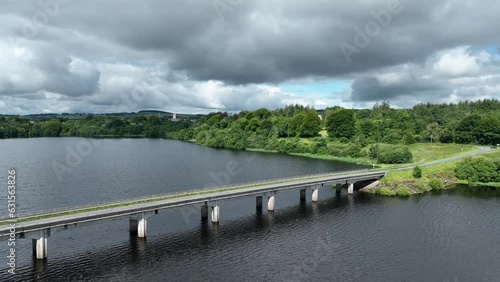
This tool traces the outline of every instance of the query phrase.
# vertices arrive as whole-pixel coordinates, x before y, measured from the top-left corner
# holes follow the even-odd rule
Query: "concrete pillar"
[[[262,210],[263,197],[261,196],[257,196],[256,199],[256,209],[258,210]]]
[[[312,202],[318,202],[319,189],[318,188],[314,188],[313,190],[312,197]]]
[[[211,212],[212,221],[213,223],[217,223],[219,222],[219,218],[220,212],[219,214],[220,209],[219,206],[215,206],[213,207],[212,208],[212,214]]]
[[[32,239],[33,253],[37,259],[46,259],[48,255],[48,248],[47,244],[48,242],[47,237],[43,236],[42,236],[38,239]]]
[[[353,194],[354,190],[354,184],[352,183],[353,184],[349,184],[348,189],[348,194],[351,194],[349,195]]]
[[[140,219],[129,219],[130,232],[133,233],[137,233],[137,236],[141,238],[145,238],[147,234],[147,222],[146,218],[142,218]]]
[[[306,189],[301,189],[300,192],[300,202],[305,202],[306,200]]]
[[[138,229],[137,233],[139,238],[145,238],[147,233],[147,220],[144,218],[143,218],[139,220],[138,225]]]
[[[341,194],[342,186],[342,184],[336,184],[336,192],[337,194]]]
[[[274,193],[273,195],[269,197],[268,202],[268,211],[274,211],[275,203],[275,198]]]
[[[207,221],[208,219],[208,205],[206,204],[202,206],[201,207],[201,220],[203,221]]]

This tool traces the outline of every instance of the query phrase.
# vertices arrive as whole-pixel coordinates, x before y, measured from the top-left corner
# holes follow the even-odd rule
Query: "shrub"
[[[432,190],[436,190],[438,191],[444,189],[442,181],[440,179],[434,178],[435,179],[431,179],[428,183],[428,185],[431,189]]]
[[[483,157],[476,157],[472,158],[467,158],[461,162],[457,164],[455,169],[455,173],[458,178],[462,180],[467,180],[471,182],[494,182],[499,179],[498,164],[491,160],[487,159]]]
[[[411,192],[409,188],[404,186],[402,186],[398,187],[395,191],[396,195],[399,196],[410,196],[411,194]]]
[[[356,144],[349,144],[349,146],[345,149],[344,154],[349,157],[355,157],[353,158],[360,157],[361,155],[360,150],[361,152],[361,146],[360,146]]]
[[[430,191],[430,187],[425,184],[426,183],[422,181],[418,181],[414,183],[414,186],[415,190],[419,191],[420,192],[426,192]]]
[[[378,163],[390,164],[394,164],[407,163],[411,162],[413,157],[407,146],[393,145],[386,145],[381,147],[378,154],[377,159]]]
[[[378,144],[374,144],[374,145],[369,146],[368,153],[368,157],[372,159],[377,159],[380,149]]]
[[[380,188],[372,188],[371,190],[370,188],[368,192],[371,194],[380,194]]]
[[[422,176],[422,171],[421,169],[418,165],[414,167],[413,172],[413,177],[416,178],[421,178]]]
[[[380,195],[385,196],[395,196],[396,194],[396,192],[395,192],[389,188],[387,187],[381,187],[379,190]]]
[[[337,156],[339,157],[343,157],[343,151],[346,146],[347,145],[335,143],[330,143],[328,144],[327,145],[327,151],[329,155]]]

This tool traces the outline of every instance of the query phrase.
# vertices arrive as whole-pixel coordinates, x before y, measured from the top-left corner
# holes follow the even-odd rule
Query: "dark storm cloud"
[[[73,0],[61,8],[58,15],[50,19],[47,25],[61,27],[96,36],[101,40],[108,40],[142,51],[161,50],[173,69],[186,71],[193,78],[203,80],[212,79],[235,83],[279,82],[287,79],[308,76],[325,76],[342,75],[410,61],[420,61],[437,50],[471,42],[478,44],[500,44],[496,31],[500,26],[494,7],[500,8],[498,1],[487,0],[473,3],[469,1],[412,1],[408,0],[342,1],[245,1],[225,13],[223,20],[218,17],[212,1],[88,1]],[[352,58],[352,63],[347,63],[339,47],[342,42],[352,44],[356,34],[354,27],[364,28],[374,17],[371,13],[379,13],[394,1],[399,2],[403,12],[393,15],[386,28],[382,27],[379,35],[370,39],[371,43]],[[10,1],[12,9],[27,17],[36,13],[38,7],[34,5],[15,5]]]
[[[442,86],[435,84],[429,83],[429,81],[418,81],[414,80],[402,81],[401,82],[389,85],[383,85],[376,77],[364,77],[359,79],[358,79],[353,83],[352,90],[351,99],[355,102],[378,101],[384,100],[385,101],[389,101],[398,96],[405,95],[421,95],[424,93],[435,93],[444,89]]]
[[[51,102],[39,103],[49,111],[72,107],[64,98],[79,98],[82,104],[73,107],[80,109],[88,105],[118,107],[122,110],[139,109],[144,106],[171,107],[191,109],[242,109],[247,106],[272,101],[273,106],[281,105],[287,101],[308,101],[268,87],[262,87],[297,79],[345,79],[354,81],[350,102],[360,102],[423,95],[428,98],[434,94],[444,98],[479,82],[488,84],[477,88],[477,96],[491,96],[497,89],[492,80],[485,82],[481,77],[492,75],[499,65],[498,57],[489,57],[475,67],[465,55],[461,63],[443,55],[441,64],[436,54],[464,46],[470,46],[470,55],[476,60],[481,60],[480,51],[489,46],[500,46],[498,13],[500,2],[492,0],[477,1],[461,0],[430,1],[390,0],[357,0],[271,1],[185,0],[161,1],[153,0],[135,1],[113,0],[94,1],[72,0],[52,0],[30,1],[5,0],[0,3],[0,11],[3,21],[0,27],[0,50],[4,56],[0,60],[0,95],[13,97],[22,93],[50,92],[58,95],[47,96]],[[409,74],[396,82],[376,75],[396,67]],[[130,94],[133,89],[142,87],[150,99],[138,101]],[[349,55],[340,46],[351,46]],[[398,12],[391,12],[391,7],[398,7]]]

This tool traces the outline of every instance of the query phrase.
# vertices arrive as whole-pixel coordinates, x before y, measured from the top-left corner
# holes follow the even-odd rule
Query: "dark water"
[[[275,213],[256,212],[254,197],[242,198],[221,203],[221,224],[202,223],[199,218],[199,206],[164,211],[148,220],[148,236],[146,240],[130,236],[126,219],[55,233],[49,238],[49,259],[41,262],[32,259],[30,240],[17,240],[17,274],[12,276],[6,272],[7,242],[0,242],[0,281],[290,281],[500,281],[500,196],[497,190],[462,188],[437,194],[430,194],[403,199],[366,196],[360,194],[336,196],[332,188],[320,190],[320,202],[312,205],[309,194],[307,204],[300,205],[298,191],[281,192],[277,196]],[[232,183],[357,168],[351,165],[270,154],[261,154],[210,149],[191,144],[162,140],[104,140],[69,173],[59,182],[52,167],[54,161],[65,164],[66,146],[75,146],[83,139],[62,138],[58,139],[0,140],[1,179],[4,183],[7,167],[17,167],[19,178],[18,198],[21,212],[67,206],[203,187],[214,180],[209,173],[222,175],[231,160],[239,165],[242,171],[229,177]],[[7,192],[1,191],[2,202]]]

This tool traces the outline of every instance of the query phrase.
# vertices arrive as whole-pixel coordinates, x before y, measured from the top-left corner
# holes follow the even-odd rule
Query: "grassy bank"
[[[413,169],[391,172],[381,180],[381,185],[365,191],[366,192],[388,196],[393,196],[397,195],[404,196],[415,194],[424,193],[433,190],[449,189],[454,184],[460,184],[480,186],[499,187],[500,189],[500,183],[471,183],[464,180],[460,180],[456,178],[454,170],[457,164],[461,159],[448,162],[429,166],[421,168],[422,172],[422,178],[417,178],[413,177]],[[481,156],[494,160],[498,160],[500,157],[500,150],[496,150],[481,154]],[[437,185],[438,182],[443,185]]]
[[[288,153],[291,155],[304,157],[323,160],[330,160],[346,162],[361,165],[373,166],[374,163],[378,168],[389,169],[393,169],[435,161],[473,152],[479,149],[473,145],[451,144],[442,144],[418,143],[409,145],[410,152],[413,154],[413,162],[409,164],[398,164],[394,165],[382,164],[378,164],[376,160],[371,159],[367,157],[343,157],[325,154],[301,153]],[[246,149],[247,151],[269,153],[279,153],[275,150],[259,149]],[[300,141],[303,144],[309,144],[311,140],[303,137]]]
[[[316,154],[306,153],[291,153],[290,155],[305,157],[323,160],[330,160],[339,161],[357,164],[359,165],[363,165],[372,166],[373,162],[373,161],[368,158],[356,158],[344,157],[340,157],[329,155]]]

